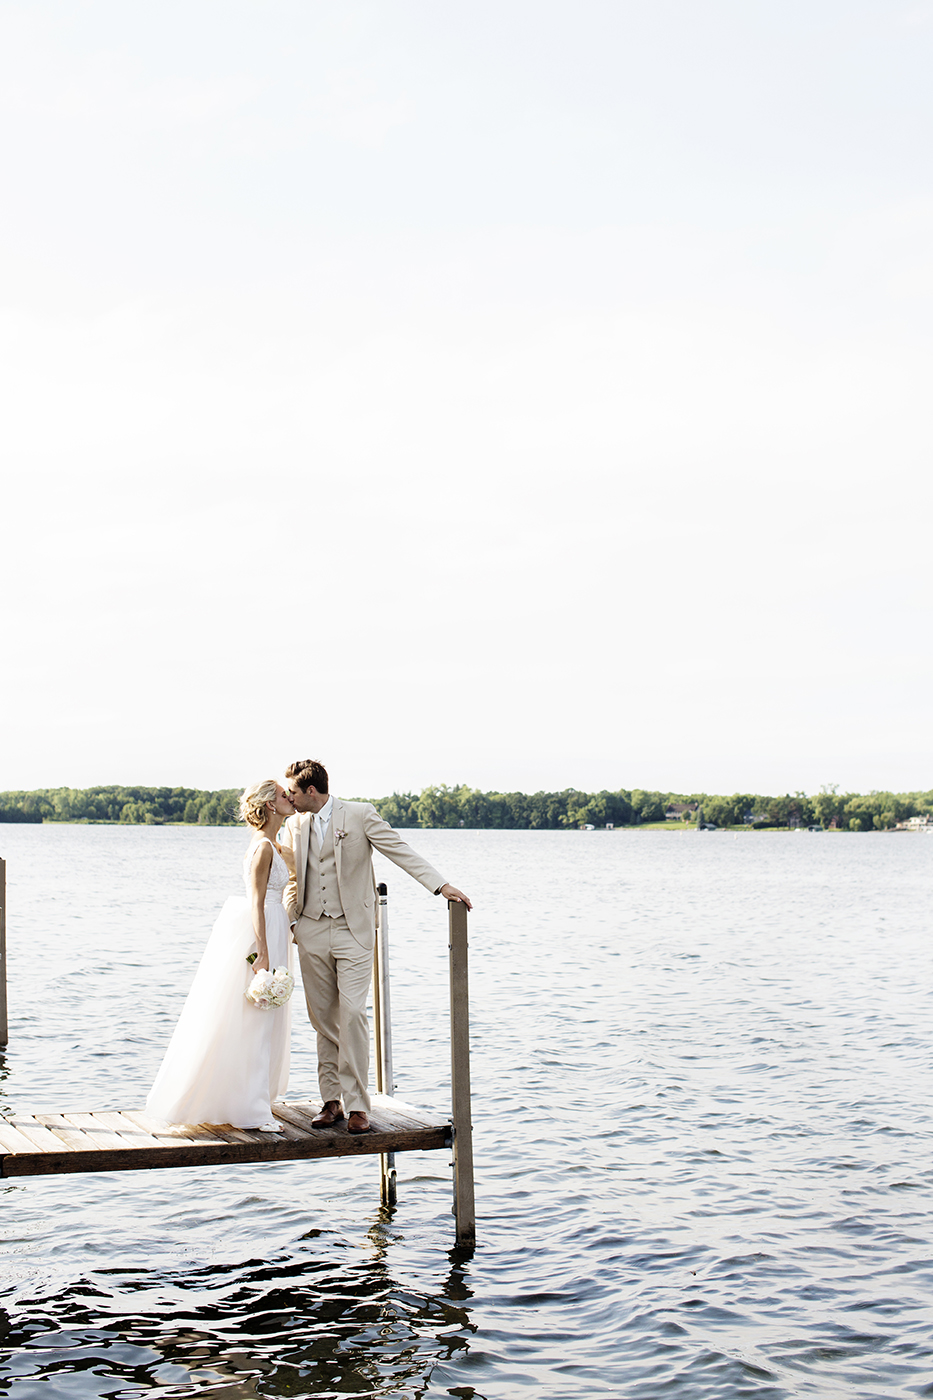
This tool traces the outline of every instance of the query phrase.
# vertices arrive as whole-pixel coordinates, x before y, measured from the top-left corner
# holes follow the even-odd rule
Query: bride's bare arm
[[[258,956],[252,966],[253,973],[270,969],[266,936],[264,909],[264,903],[273,854],[272,847],[268,842],[263,842],[253,859],[250,870],[251,909]]]
[[[287,821],[279,833],[279,850],[286,864],[289,874],[289,878],[283,898],[283,902],[290,924],[294,925],[298,916],[296,907],[297,895],[297,881],[295,847],[297,843],[297,834]]]

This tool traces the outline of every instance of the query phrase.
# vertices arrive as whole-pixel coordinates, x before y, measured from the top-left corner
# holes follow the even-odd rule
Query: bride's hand
[[[252,969],[253,975],[264,970],[270,970],[270,965],[268,951],[259,955],[252,964]]]

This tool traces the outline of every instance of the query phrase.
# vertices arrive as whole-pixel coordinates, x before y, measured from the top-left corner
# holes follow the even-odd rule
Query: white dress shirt
[[[331,818],[334,804],[333,795],[329,795],[325,804],[317,813],[313,814],[314,829],[317,838],[318,850],[322,849]]]

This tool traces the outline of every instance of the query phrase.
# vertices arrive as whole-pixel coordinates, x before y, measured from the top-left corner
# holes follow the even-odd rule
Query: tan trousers
[[[370,1099],[368,1089],[370,1049],[369,1027],[366,1008],[373,967],[373,952],[362,948],[351,932],[344,917],[312,919],[301,915],[294,928],[309,1017],[317,1035],[317,1050],[320,1093],[324,1101],[342,1099],[347,1113],[358,1111],[370,1112]]]

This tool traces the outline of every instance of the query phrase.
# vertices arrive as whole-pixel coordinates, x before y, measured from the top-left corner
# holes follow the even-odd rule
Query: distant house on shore
[[[925,815],[921,816],[914,816],[896,824],[893,830],[902,831],[912,831],[933,832],[933,817]]]
[[[665,820],[669,821],[682,820],[690,820],[698,810],[699,802],[691,802],[687,803],[672,803],[668,805],[665,811]]]

